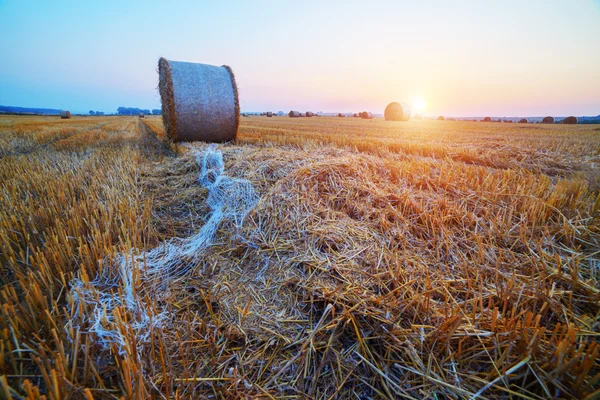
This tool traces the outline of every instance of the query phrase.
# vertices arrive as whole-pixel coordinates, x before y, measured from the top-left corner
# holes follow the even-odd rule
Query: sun
[[[427,105],[427,104],[426,100],[422,97],[421,96],[417,96],[414,100],[414,108],[416,112],[422,112],[426,109]]]

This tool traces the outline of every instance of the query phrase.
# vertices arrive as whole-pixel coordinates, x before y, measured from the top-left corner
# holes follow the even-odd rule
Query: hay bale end
[[[411,115],[411,112],[410,108],[407,104],[403,103],[391,102],[386,108],[384,112],[384,116],[386,121],[408,121]]]

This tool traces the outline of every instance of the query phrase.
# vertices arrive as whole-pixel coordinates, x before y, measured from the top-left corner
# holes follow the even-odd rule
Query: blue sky
[[[270,1],[184,1],[66,1],[0,0],[0,105],[61,108],[77,111],[98,110],[112,112],[119,106],[159,108],[156,65],[160,55],[170,59],[231,66],[236,74],[243,111],[275,110],[356,111],[365,109],[380,113],[389,101],[419,102],[427,106],[422,112],[431,115],[600,115],[600,0],[464,1],[316,1],[294,2]]]

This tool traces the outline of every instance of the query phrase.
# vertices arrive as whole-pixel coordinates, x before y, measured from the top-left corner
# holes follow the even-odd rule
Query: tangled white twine
[[[126,332],[119,331],[114,312],[118,307],[128,312],[128,328],[134,332],[138,346],[148,343],[152,327],[163,327],[173,319],[165,304],[158,311],[149,306],[143,297],[147,295],[160,302],[168,297],[170,283],[189,274],[202,256],[205,249],[211,245],[222,222],[228,220],[234,223],[236,229],[240,228],[246,216],[260,199],[249,180],[232,178],[224,174],[224,165],[222,153],[213,144],[195,155],[196,161],[201,167],[199,183],[209,190],[207,201],[210,211],[209,218],[197,234],[188,238],[173,238],[150,250],[134,256],[134,249],[130,254],[117,256],[114,264],[106,266],[98,276],[87,285],[79,279],[74,279],[71,283],[71,292],[73,297],[74,317],[73,326],[94,335],[98,344],[104,349],[109,349],[113,344],[117,346],[119,354],[126,354]],[[87,315],[79,309],[88,305],[93,307],[93,311]]]

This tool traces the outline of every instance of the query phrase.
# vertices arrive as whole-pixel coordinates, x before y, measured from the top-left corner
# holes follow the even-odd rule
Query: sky
[[[124,1],[0,0],[0,105],[70,109],[75,112],[100,111],[115,112],[117,107],[161,108],[157,89],[157,61],[161,56],[172,60],[231,66],[236,75],[242,111],[290,111],[355,112],[365,110],[380,114],[390,101],[406,102],[423,115],[470,116],[600,115],[600,0],[521,0],[485,1],[476,0],[308,1]]]

